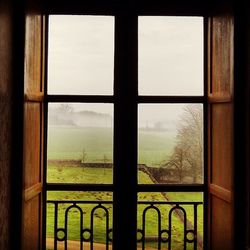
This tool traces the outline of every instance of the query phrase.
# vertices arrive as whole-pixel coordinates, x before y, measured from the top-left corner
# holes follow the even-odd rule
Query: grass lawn
[[[48,166],[48,182],[67,182],[82,183],[112,183],[112,170],[108,169],[92,168],[70,167]],[[112,201],[112,193],[108,192],[94,192],[64,191],[57,192],[48,191],[48,200],[82,200],[87,201],[91,200],[100,201]],[[180,193],[138,193],[138,201],[166,201],[167,198],[170,201],[202,201],[203,199],[201,193]],[[105,243],[105,237],[106,213],[101,209],[97,209],[94,215],[94,223],[95,227],[94,234],[94,241],[100,243]],[[76,209],[72,209],[69,214],[68,239],[73,240],[79,240],[80,235],[79,230],[80,226],[79,221],[79,213]],[[182,243],[183,235],[183,224],[178,216],[174,214],[173,219],[173,241],[174,249],[183,249]],[[146,236],[157,236],[157,228],[158,224],[155,210],[149,210],[146,215]],[[54,204],[47,204],[47,237],[53,238],[54,232]],[[168,228],[168,212],[172,207],[168,205],[157,205],[161,213],[162,228]],[[95,205],[93,204],[85,204],[81,206],[84,213],[84,227],[90,228],[90,214]],[[59,206],[58,227],[63,229],[65,218],[65,211],[69,204],[63,204]],[[198,210],[198,231],[200,236],[202,236],[203,214],[202,206]],[[145,205],[138,205],[138,229],[142,229],[142,215]],[[192,223],[193,221],[193,207],[185,205],[188,220]],[[148,175],[142,172],[139,172],[139,179],[149,184],[152,182]],[[109,212],[109,224],[112,225],[112,204],[106,204],[105,206]],[[146,247],[156,247],[156,242],[147,242]],[[188,249],[193,249],[193,245],[189,244]],[[162,249],[167,246],[163,244]]]
[[[113,131],[109,128],[90,128],[68,127],[49,127],[48,132],[48,159],[68,159],[81,160],[83,149],[86,153],[86,157],[85,162],[92,163],[103,163],[105,157],[108,162],[113,162]],[[138,146],[138,163],[141,163],[156,167],[160,165],[162,161],[166,161],[171,154],[175,143],[175,133],[168,131],[143,131],[139,131]],[[113,180],[113,170],[110,168],[93,168],[70,166],[49,165],[47,171],[47,181],[54,183],[72,183],[111,184]],[[49,191],[47,194],[47,200],[53,200],[112,201],[112,193],[106,192],[54,191]],[[203,201],[202,193],[138,193],[138,201]],[[97,209],[94,215],[94,241],[98,243],[105,243],[105,228],[107,216],[103,209]],[[77,241],[80,237],[79,230],[80,226],[79,221],[79,213],[76,208],[69,211],[68,232],[68,239]],[[173,249],[183,249],[183,224],[179,216],[174,213],[173,220]],[[157,227],[158,225],[156,212],[151,209],[146,213],[146,237],[157,236]],[[54,204],[47,204],[47,238],[54,238]],[[80,205],[83,211],[83,223],[85,228],[90,228],[90,220],[91,212],[95,205],[93,204]],[[161,213],[162,229],[168,229],[168,213],[171,208],[169,205],[157,205]],[[65,211],[69,205],[67,204],[59,205],[58,228],[64,228],[65,216]],[[203,234],[203,209],[201,205],[198,210],[198,231],[201,238]],[[138,183],[151,184],[152,182],[148,174],[138,171]],[[138,229],[142,229],[142,215],[146,205],[138,205],[137,218]],[[185,205],[186,214],[191,226],[193,222],[193,207]],[[112,204],[105,205],[109,212],[108,222],[112,229]],[[147,242],[145,246],[156,248],[156,242]],[[167,245],[164,243],[161,249],[167,249]],[[187,249],[193,249],[193,245],[189,244]],[[141,245],[138,243],[138,250]]]
[[[87,154],[86,158],[86,162],[102,162],[104,154],[110,162],[112,162],[113,156],[113,130],[110,128],[90,128],[68,127],[55,127],[51,126],[48,130],[48,159],[81,159],[82,151],[85,150]],[[168,131],[162,131],[158,132],[154,131],[139,131],[138,140],[138,162],[144,164],[151,166],[157,166],[163,161],[167,160],[173,149],[175,142],[175,133]]]

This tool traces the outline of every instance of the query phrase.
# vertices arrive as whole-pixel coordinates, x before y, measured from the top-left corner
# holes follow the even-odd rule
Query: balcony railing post
[[[136,231],[141,232],[142,236],[138,241],[142,243],[142,250],[147,249],[146,244],[146,240],[157,241],[157,249],[162,250],[162,243],[168,244],[168,250],[171,250],[173,244],[172,240],[173,214],[182,213],[183,217],[182,219],[184,235],[183,244],[183,250],[187,249],[187,244],[193,244],[194,250],[198,249],[198,231],[197,227],[198,213],[198,206],[203,204],[203,202],[181,202],[159,201],[139,201],[138,204],[144,206],[142,213],[142,228]],[[100,209],[104,210],[106,220],[105,231],[105,249],[109,250],[109,244],[112,240],[109,234],[114,230],[110,226],[109,220],[110,216],[109,209],[104,205],[113,204],[113,201],[82,201],[74,200],[76,201],[64,200],[48,200],[47,204],[54,204],[54,250],[58,250],[58,241],[64,241],[64,249],[68,249],[68,237],[67,233],[68,229],[68,214],[71,208],[77,208],[80,213],[80,245],[79,250],[82,250],[84,242],[90,242],[90,250],[94,250],[94,217],[96,210]],[[157,235],[147,238],[146,236],[147,212],[150,210],[154,210],[157,214],[158,223],[157,230]],[[96,205],[91,209],[90,216],[90,227],[84,227],[83,218],[84,211],[81,205],[90,204]],[[65,209],[64,220],[64,228],[58,228],[59,212],[59,207],[63,204],[69,204]],[[163,228],[161,206],[165,205],[170,207],[168,213],[168,228]],[[193,206],[193,217],[192,226],[190,229],[190,220],[188,219],[188,215],[185,209],[185,206]],[[59,230],[64,233],[63,237],[58,236]],[[193,238],[191,239],[187,237],[189,233],[193,233]],[[89,238],[83,235],[84,232],[89,232]],[[167,234],[165,239],[164,233]]]

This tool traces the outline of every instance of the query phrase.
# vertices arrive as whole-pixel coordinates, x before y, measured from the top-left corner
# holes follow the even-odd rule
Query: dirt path
[[[68,240],[68,250],[80,250],[80,246],[79,241],[72,241]],[[46,241],[46,249],[54,249],[54,239],[50,238],[47,238]],[[94,243],[94,250],[106,250],[104,244],[96,243]],[[64,243],[62,242],[58,242],[57,246],[58,248],[58,250],[64,250]],[[84,245],[84,249],[86,250],[90,250],[90,244],[85,242]],[[112,250],[112,247],[109,249]]]
[[[79,241],[72,241],[68,240],[68,250],[80,250],[80,246]],[[54,239],[50,238],[47,238],[46,241],[46,249],[51,250],[55,249],[54,248]],[[98,243],[94,243],[94,250],[106,250],[106,245]],[[60,242],[59,241],[57,250],[64,250],[64,243]],[[84,245],[84,250],[90,250],[90,244],[85,242]],[[155,248],[148,248],[147,246],[146,250],[155,250]],[[109,250],[112,250],[112,246],[110,246]],[[138,250],[141,250],[141,248],[138,248]]]

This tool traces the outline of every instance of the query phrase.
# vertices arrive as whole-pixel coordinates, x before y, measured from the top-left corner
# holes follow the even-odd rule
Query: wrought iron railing
[[[177,217],[181,220],[182,226],[182,245],[184,250],[189,249],[196,249],[201,248],[202,240],[199,235],[197,227],[198,213],[198,206],[203,205],[203,202],[181,202],[159,201],[149,202],[151,201],[139,201],[137,206],[142,208],[140,227],[137,230],[138,238],[137,240],[139,249],[143,250],[147,250],[147,243],[151,242],[152,247],[159,250],[166,249],[170,250],[173,249],[173,230],[174,226],[173,217]],[[80,220],[78,225],[79,227],[79,250],[84,250],[84,243],[88,242],[90,250],[95,250],[94,235],[94,228],[95,230],[94,220],[95,214],[97,210],[101,210],[104,212],[105,222],[104,239],[102,243],[102,249],[107,250],[112,250],[112,224],[110,221],[112,214],[107,207],[114,203],[111,201],[84,201],[76,200],[72,201],[66,200],[62,201],[56,200],[50,200],[46,203],[53,206],[54,216],[53,228],[54,235],[52,236],[54,250],[59,250],[58,246],[59,242],[62,249],[68,250],[68,243],[69,241],[68,232],[69,214],[72,209],[79,211],[79,216]],[[147,223],[147,215],[150,211],[154,211],[156,214],[157,227],[156,232],[153,236],[147,236],[147,227],[152,226]],[[89,226],[84,226],[84,218],[87,214],[84,210],[84,205],[92,205],[91,208],[89,222]],[[60,206],[64,206],[63,214],[58,212]],[[185,208],[189,207],[189,217]],[[187,248],[188,244],[192,244],[192,248]],[[192,216],[190,216],[190,208],[192,208]],[[63,217],[64,218],[60,218],[61,222],[59,227],[59,217]],[[164,207],[164,214],[161,212]]]

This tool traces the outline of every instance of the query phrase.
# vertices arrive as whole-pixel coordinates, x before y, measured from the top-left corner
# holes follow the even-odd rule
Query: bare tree
[[[85,149],[83,149],[82,152],[81,159],[81,163],[85,163],[87,157],[87,153]]]
[[[193,178],[193,183],[198,183],[202,180],[203,150],[203,119],[202,106],[198,104],[194,104],[190,105],[187,105],[184,109],[177,132],[177,136],[176,137],[177,143],[171,156],[169,160],[164,166],[174,166],[177,170],[179,177],[179,181],[182,182],[185,174],[186,175]]]
[[[179,182],[181,183],[183,182],[183,178],[185,173],[184,155],[183,148],[181,147],[175,146],[173,154],[171,156],[169,161],[166,161],[168,162],[163,165],[166,167],[173,167],[177,170]]]
[[[73,111],[73,107],[69,104],[65,103],[61,103],[63,104],[60,104],[58,108],[57,108],[59,112],[67,114],[68,113],[72,113]]]

